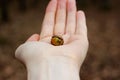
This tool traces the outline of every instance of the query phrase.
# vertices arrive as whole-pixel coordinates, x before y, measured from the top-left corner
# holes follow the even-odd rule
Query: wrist
[[[26,64],[28,73],[28,80],[79,80],[79,68],[78,64],[71,59],[67,59],[66,57],[54,56],[55,57],[51,57],[43,59],[40,61],[39,62]]]

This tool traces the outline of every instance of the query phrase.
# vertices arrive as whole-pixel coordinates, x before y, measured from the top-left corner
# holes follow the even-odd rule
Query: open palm
[[[83,12],[84,11],[76,11],[76,4],[75,0],[51,0],[48,5],[43,23],[43,24],[40,36],[36,34],[30,37],[27,41],[27,42],[20,46],[16,51],[16,56],[20,59],[27,63],[28,60],[28,62],[32,60],[32,62],[37,61],[35,60],[41,59],[47,57],[54,57],[58,56],[61,57],[65,57],[65,58],[74,60],[79,63],[81,64],[83,61],[86,55],[88,47],[87,31],[86,24],[85,16]],[[51,41],[51,37],[54,35],[58,35],[62,36],[62,37],[64,41],[64,45],[59,46],[55,46],[50,43]]]

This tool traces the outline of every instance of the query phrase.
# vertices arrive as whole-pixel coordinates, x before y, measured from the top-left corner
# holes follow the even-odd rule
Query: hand
[[[80,66],[81,66],[83,61],[84,61],[88,48],[88,45],[87,30],[85,16],[83,11],[76,11],[76,4],[75,0],[51,0],[47,7],[45,16],[42,27],[41,35],[35,34],[28,39],[27,42],[26,42],[17,49],[15,55],[16,53],[16,57],[23,61],[25,64],[34,63],[38,63],[42,60],[49,58],[53,58],[57,56],[62,57],[60,58],[64,57],[64,59],[69,59],[76,63]],[[51,37],[54,35],[61,35],[64,40],[64,45],[60,46],[55,46],[51,45]]]

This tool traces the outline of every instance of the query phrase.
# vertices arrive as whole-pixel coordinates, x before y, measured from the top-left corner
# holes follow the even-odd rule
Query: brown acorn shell
[[[52,35],[51,44],[55,46],[59,46],[64,44],[64,39],[63,41],[62,37],[54,35],[53,37]]]

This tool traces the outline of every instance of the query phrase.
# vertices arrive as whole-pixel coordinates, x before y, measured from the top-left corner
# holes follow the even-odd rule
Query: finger
[[[41,38],[40,37],[38,34],[34,34],[29,38],[28,39],[26,42],[31,41],[37,41]]]
[[[85,35],[86,37],[87,33],[87,29],[86,22],[85,15],[83,11],[78,11],[77,14],[77,21],[76,34]]]
[[[45,37],[47,37],[53,35],[53,31],[55,19],[55,15],[57,6],[57,0],[51,0],[49,3],[47,9],[46,7],[46,12],[43,23],[41,33],[40,35],[41,39]]]
[[[68,0],[67,11],[67,20],[66,33],[74,34],[73,33],[75,32],[76,22],[76,0]]]
[[[58,5],[56,17],[56,23],[54,31],[55,36],[56,35],[63,35],[64,33],[66,21],[66,0],[58,0]]]

